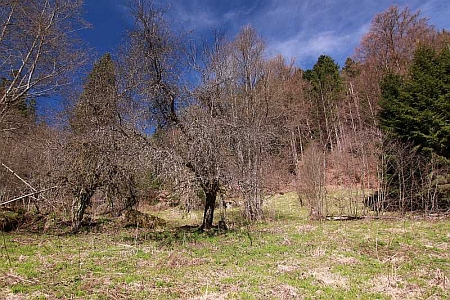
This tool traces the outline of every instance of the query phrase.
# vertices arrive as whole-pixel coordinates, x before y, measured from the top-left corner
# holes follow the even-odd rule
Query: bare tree
[[[230,120],[235,128],[235,140],[234,151],[237,159],[239,186],[243,196],[245,205],[245,214],[249,220],[259,220],[263,217],[262,172],[262,152],[267,140],[267,120],[270,97],[267,90],[267,69],[263,58],[265,46],[262,40],[252,27],[248,26],[243,28],[234,41],[232,55],[235,72],[233,77],[235,93],[230,101],[232,105],[232,115]]]
[[[270,121],[272,116],[273,94],[269,82],[271,78],[269,65],[264,58],[265,44],[252,27],[248,26],[242,29],[233,41],[219,40],[206,61],[199,98],[202,104],[206,106],[219,124],[229,133],[228,143],[222,146],[229,146],[229,153],[225,158],[228,162],[228,169],[232,172],[235,183],[244,200],[246,217],[251,220],[260,220],[263,216],[263,167],[262,169],[264,154],[274,138],[273,125]]]
[[[0,197],[4,201],[30,194],[29,196],[21,198],[21,201],[12,203],[12,205],[17,205],[23,209],[36,212],[48,212],[53,205],[47,193],[51,191],[47,188],[54,186],[47,182],[48,172],[52,169],[47,166],[47,153],[57,135],[53,129],[44,124],[27,124],[13,131],[0,132]],[[46,190],[46,193],[36,193],[41,190]]]
[[[0,16],[1,20],[0,37],[0,75],[4,80],[4,85],[1,90],[0,99],[0,122],[5,116],[11,107],[26,97],[34,98],[48,94],[71,81],[70,77],[65,77],[69,72],[74,70],[82,61],[83,57],[80,44],[75,38],[75,31],[88,27],[81,17],[82,1],[56,0],[47,0],[43,1],[37,0],[1,0],[0,5]]]
[[[174,34],[164,19],[164,11],[155,7],[148,1],[136,1],[131,8],[135,21],[135,27],[129,31],[128,42],[123,51],[122,62],[124,78],[125,92],[134,109],[132,115],[138,125],[135,129],[136,135],[147,145],[153,156],[164,169],[162,173],[169,177],[174,178],[176,174],[179,181],[190,180],[190,176],[184,178],[186,169],[205,193],[205,208],[203,221],[201,229],[208,229],[212,227],[216,201],[222,182],[220,159],[221,155],[221,134],[214,120],[201,105],[195,105],[195,101],[190,103],[183,101],[192,99],[187,90],[182,88],[181,79],[182,69],[186,66],[188,57],[186,53],[183,38]],[[148,136],[149,131],[158,131],[158,138]]]
[[[263,58],[264,44],[251,27],[245,27],[235,40],[229,42],[218,38],[212,49],[206,49],[203,54],[203,64],[194,64],[201,71],[202,81],[200,86],[191,92],[181,82],[181,75],[188,58],[182,37],[175,36],[164,20],[162,11],[145,2],[136,2],[133,10],[137,26],[130,33],[123,65],[127,66],[127,87],[132,102],[138,107],[145,107],[149,113],[146,117],[148,128],[152,127],[171,136],[170,150],[173,161],[180,162],[194,177],[205,195],[205,208],[202,229],[207,229],[212,226],[214,210],[218,193],[228,181],[232,169],[236,184],[245,199],[247,216],[253,220],[262,218],[262,152],[267,142],[266,133],[267,117],[270,101],[267,86],[267,69]],[[153,149],[157,154],[161,149]]]
[[[321,219],[327,214],[326,197],[327,193],[326,186],[326,149],[321,145],[313,141],[305,150],[304,158],[300,164],[297,171],[302,181],[298,183],[299,185],[298,192],[301,193],[302,197],[305,197],[310,208],[310,218],[315,219]]]
[[[134,27],[128,31],[127,41],[121,50],[120,70],[124,85],[122,89],[134,107],[144,109],[144,114],[137,117],[145,120],[146,129],[156,128],[165,128],[175,125],[180,127],[176,109],[183,104],[180,103],[183,90],[180,86],[181,77],[186,59],[184,51],[185,41],[174,33],[164,18],[165,10],[156,7],[152,1],[134,1],[130,6],[131,14],[135,22]]]
[[[375,16],[368,33],[363,37],[361,44],[356,51],[356,57],[359,61],[369,63],[375,66],[377,72],[402,74],[407,71],[407,67],[413,58],[416,47],[421,43],[430,43],[436,38],[436,32],[433,27],[429,25],[426,18],[421,17],[420,11],[413,13],[407,8],[400,10],[398,6],[392,6],[385,11]]]
[[[72,195],[72,222],[74,231],[79,230],[86,209],[91,205],[94,194],[101,192],[104,200],[116,214],[136,204],[137,200],[134,160],[133,144],[125,131],[126,125],[120,120],[122,119],[117,79],[114,63],[108,53],[95,64],[85,83],[83,92],[74,106],[70,119],[71,130],[68,134],[66,149],[63,153],[65,158],[62,164],[63,173],[61,178]]]
[[[446,182],[446,175],[448,175],[448,166],[436,155],[427,156],[422,153],[410,143],[400,142],[385,134],[384,141],[380,154],[381,157],[378,170],[379,178],[379,186],[375,194],[366,199],[366,204],[378,213],[382,213],[386,211],[396,211],[403,214],[412,211],[433,212],[448,208],[448,202],[445,198],[445,193],[442,187]]]
[[[379,109],[378,101],[381,95],[380,82],[387,73],[398,74],[405,74],[408,70],[417,46],[421,44],[439,44],[435,29],[429,24],[427,19],[421,16],[420,12],[412,12],[407,8],[401,9],[397,6],[392,6],[385,11],[375,16],[368,33],[362,39],[354,54],[352,59],[347,60],[344,70],[352,99],[356,102],[359,108],[360,123],[362,127],[372,127],[371,131],[378,126],[377,114]]]
[[[170,141],[166,138],[163,148],[168,149],[176,159],[174,161],[180,162],[184,169],[189,171],[191,175],[178,171],[177,177],[179,181],[186,181],[193,177],[204,194],[204,214],[201,229],[209,229],[213,226],[214,215],[217,199],[222,189],[229,181],[229,170],[227,158],[229,155],[229,136],[220,120],[211,116],[208,110],[201,106],[196,105],[188,108],[180,117],[182,121],[184,133],[180,131],[169,133],[173,136]]]

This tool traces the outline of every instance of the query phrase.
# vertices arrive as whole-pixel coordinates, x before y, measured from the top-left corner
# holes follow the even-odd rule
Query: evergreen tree
[[[75,106],[71,119],[72,137],[68,148],[67,177],[74,200],[72,205],[73,221],[73,231],[79,230],[86,210],[91,204],[91,199],[98,190],[103,194],[103,201],[107,202],[113,213],[119,213],[124,209],[128,209],[137,202],[135,176],[130,158],[131,145],[120,129],[117,86],[114,64],[109,54],[106,54],[95,64],[84,85],[84,90]]]
[[[311,83],[309,91],[310,98],[318,132],[316,136],[320,141],[322,145],[332,148],[334,143],[339,133],[337,122],[337,108],[340,97],[343,90],[342,79],[339,71],[339,67],[331,57],[325,55],[321,55],[316,63],[311,70],[306,70],[303,77]]]
[[[86,81],[83,92],[75,108],[71,123],[72,128],[76,131],[85,131],[94,130],[104,126],[115,126],[118,122],[118,111],[116,79],[116,73],[114,63],[109,53],[105,54],[94,66]]]
[[[346,77],[351,78],[355,78],[360,75],[361,71],[360,68],[360,64],[352,59],[353,58],[348,57],[345,62],[345,64],[342,70],[342,72]]]
[[[18,128],[22,127],[26,125],[36,125],[36,100],[33,98],[28,96],[28,94],[25,94],[20,97],[11,105],[9,110],[5,113],[1,122],[0,123],[0,128],[10,128],[8,127]],[[4,78],[0,78],[0,97],[6,93],[6,89],[9,84],[11,80],[3,77]]]
[[[428,47],[421,46],[417,50],[408,74],[403,77],[391,74],[385,77],[382,83],[382,98],[380,102],[381,109],[379,114],[381,127],[388,135],[388,144],[397,146],[393,148],[388,147],[386,152],[388,161],[387,172],[390,184],[388,191],[391,207],[397,207],[403,211],[407,209],[436,209],[448,207],[450,203],[450,191],[447,186],[450,181],[447,167],[450,157],[450,49],[446,46],[440,52]],[[395,140],[403,142],[400,146]]]
[[[421,47],[416,53],[408,76],[404,78],[397,75],[387,75],[382,84],[382,96],[380,118],[382,127],[404,142],[412,142],[420,152],[428,154],[434,153],[445,158],[450,158],[450,50],[445,47],[440,54],[431,48]]]

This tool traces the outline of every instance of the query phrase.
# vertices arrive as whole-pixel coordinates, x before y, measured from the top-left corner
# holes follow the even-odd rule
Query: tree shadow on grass
[[[151,241],[158,243],[159,246],[164,247],[168,247],[203,242],[215,238],[215,237],[225,235],[233,232],[235,230],[224,230],[216,226],[208,230],[201,231],[199,226],[184,225],[179,227],[154,231],[142,231],[132,235],[128,235],[123,238],[123,241],[143,243]]]

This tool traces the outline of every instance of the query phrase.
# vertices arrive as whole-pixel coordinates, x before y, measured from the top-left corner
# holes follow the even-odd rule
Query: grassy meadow
[[[307,209],[299,206],[295,194],[275,195],[266,201],[266,221],[251,225],[244,223],[237,208],[227,213],[230,230],[225,232],[215,230],[200,234],[192,227],[200,223],[201,211],[187,215],[173,207],[156,213],[167,220],[167,227],[152,230],[137,228],[117,229],[104,220],[104,229],[72,235],[61,235],[18,232],[2,233],[0,244],[0,299],[239,299],[450,299],[450,220],[439,218],[407,218],[343,221],[309,221]],[[219,209],[215,216],[221,217]]]

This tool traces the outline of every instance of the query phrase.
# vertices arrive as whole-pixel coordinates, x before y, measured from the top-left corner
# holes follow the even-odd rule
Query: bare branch
[[[2,203],[0,203],[0,207],[1,206],[17,201],[25,198],[28,197],[32,196],[37,195],[46,191],[47,191],[58,188],[58,186],[54,186],[52,187],[30,193],[12,199]],[[35,197],[34,199],[36,199]]]

